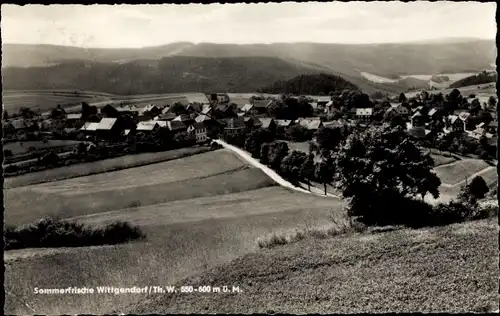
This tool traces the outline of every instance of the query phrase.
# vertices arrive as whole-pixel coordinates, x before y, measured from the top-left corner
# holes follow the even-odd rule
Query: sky
[[[496,24],[495,19],[496,3],[466,2],[427,2],[420,1],[411,3],[395,2],[327,2],[238,4],[138,5],[30,5],[21,6],[1,4],[1,34],[3,43],[48,44],[87,47],[118,48],[133,48],[161,45],[181,41],[191,42],[234,43],[312,42],[325,43],[380,43],[430,40],[442,38],[477,38],[494,39],[496,35]]]

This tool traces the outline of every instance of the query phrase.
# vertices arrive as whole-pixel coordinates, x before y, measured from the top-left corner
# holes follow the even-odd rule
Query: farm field
[[[229,284],[239,286],[243,293],[222,295],[196,293],[153,296],[123,312],[142,313],[314,313],[326,314],[335,311],[341,313],[435,312],[440,311],[449,313],[478,312],[487,313],[498,309],[498,227],[497,218],[460,224],[438,228],[415,230],[398,230],[392,232],[333,237],[324,240],[306,239],[297,243],[249,254],[201,274],[181,280],[178,285],[189,284],[195,287],[207,284]]]
[[[40,149],[57,148],[71,146],[76,146],[80,141],[64,140],[47,140],[47,142],[45,143],[41,141],[28,141],[20,143],[21,142],[13,142],[2,145],[4,150],[11,150],[14,156],[28,153],[30,148]]]
[[[437,154],[431,153],[431,157],[433,158],[434,162],[434,167],[436,167],[447,164],[457,161],[457,159],[451,156],[449,157]]]
[[[148,205],[203,196],[209,196],[243,191],[273,184],[259,169],[248,169],[245,163],[232,154],[224,150],[219,150],[185,158],[134,168],[29,186],[9,189],[5,190],[5,218],[7,224],[20,224],[30,222],[44,215],[50,215],[65,218],[99,212],[104,212],[142,205]]]
[[[110,99],[110,95],[103,94],[84,91],[78,91],[78,94],[74,94],[74,91],[60,91],[62,90],[50,91],[39,90],[35,91],[22,91],[6,90],[8,91],[3,91],[2,100],[4,107],[9,114],[19,112],[20,107],[27,107],[33,110],[47,111],[53,109],[59,104],[64,107],[74,105],[78,105],[82,102],[92,103],[95,102],[102,102]]]
[[[149,238],[144,242],[102,247],[89,247],[77,249],[28,249],[6,252],[6,286],[9,292],[27,303],[39,313],[69,313],[82,312],[82,306],[87,306],[88,313],[104,313],[137,300],[142,296],[113,295],[85,296],[72,297],[63,295],[53,296],[37,296],[32,294],[32,287],[66,287],[72,284],[126,286],[145,284],[162,284],[175,282],[182,278],[255,250],[257,238],[277,230],[318,225],[329,221],[330,210],[341,210],[343,201],[309,195],[278,187],[260,170],[248,167],[235,156],[223,150],[219,150],[164,164],[175,164],[175,169],[156,164],[157,172],[172,170],[164,175],[167,182],[151,185],[137,176],[139,187],[99,192],[90,187],[74,194],[58,193],[38,193],[46,197],[46,201],[40,201],[31,193],[17,193],[19,197],[28,195],[31,202],[20,202],[18,197],[12,193],[29,187],[6,190],[6,223],[25,223],[51,212],[64,218],[75,218],[84,223],[98,226],[119,218],[141,226]],[[7,295],[6,311],[13,313],[33,313],[11,295]],[[108,180],[103,176],[94,183],[106,190],[116,178],[112,173],[108,173]],[[202,169],[198,171],[186,171],[191,167],[195,168],[202,165],[218,168],[218,174],[212,175]],[[54,181],[55,191],[66,191]],[[181,168],[190,174],[190,179],[180,172]],[[127,174],[121,177],[123,184],[127,182]],[[136,176],[145,173],[131,170]]]
[[[208,147],[191,147],[161,152],[151,153],[145,153],[133,155],[129,155],[113,158],[92,162],[79,164],[20,175],[20,176],[6,178],[4,184],[5,188],[13,188],[37,184],[49,181],[63,180],[78,177],[124,169],[142,166],[154,163],[176,159],[210,151]]]
[[[451,164],[436,167],[434,170],[444,184],[453,185],[465,180],[465,176],[469,177],[478,172],[490,166],[485,162],[481,160],[477,159],[472,159],[466,158]]]

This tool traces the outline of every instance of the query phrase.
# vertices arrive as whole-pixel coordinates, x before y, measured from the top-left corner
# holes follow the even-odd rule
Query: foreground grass
[[[136,313],[328,313],[399,312],[487,312],[498,309],[498,218],[459,224],[439,228],[415,230],[403,230],[374,234],[363,234],[331,238],[323,240],[307,239],[297,243],[248,255],[194,277],[183,280],[177,285],[239,286],[243,293],[225,294],[182,294],[151,297],[126,311]]]
[[[114,158],[68,166],[31,173],[5,179],[5,188],[13,188],[47,182],[74,178],[125,169],[137,167],[194,155],[212,150],[206,147],[191,147],[163,152],[151,153],[145,153],[133,155],[128,155]]]
[[[206,269],[221,264],[258,249],[255,241],[258,237],[281,229],[285,230],[322,225],[329,222],[330,211],[333,207],[341,211],[342,201],[309,195],[276,187],[255,190],[215,197],[206,197],[174,202],[153,209],[143,208],[123,210],[123,218],[129,218],[130,225],[139,225],[148,238],[145,242],[101,247],[88,247],[76,249],[29,249],[6,251],[5,256],[5,288],[10,294],[6,294],[5,313],[10,314],[105,314],[115,309],[145,299],[144,295],[33,295],[33,287],[60,288],[77,285],[94,286],[107,285],[116,287],[125,286],[167,285],[172,284],[192,274],[201,273]],[[108,214],[102,214],[100,220],[97,215],[86,220],[82,218],[78,222],[94,226],[105,225],[112,219]],[[35,310],[29,309],[21,301],[25,302]]]

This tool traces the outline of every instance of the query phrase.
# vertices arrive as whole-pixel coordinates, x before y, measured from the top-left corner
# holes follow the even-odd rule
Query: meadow
[[[203,273],[181,280],[178,285],[189,284],[196,288],[205,284],[238,286],[243,293],[223,294],[186,293],[163,296],[150,296],[139,304],[131,304],[130,308],[124,311],[138,314],[154,312],[163,314],[178,313],[328,313],[334,311],[340,313],[439,312],[455,313],[474,312],[488,313],[498,309],[498,217],[493,219],[457,224],[438,228],[414,230],[402,229],[388,232],[353,234],[324,239],[305,239],[297,243],[249,254]]]
[[[72,179],[66,186],[53,182],[53,192],[49,184],[41,186],[47,193],[36,193],[44,196],[46,200],[37,200],[33,189],[30,193],[18,191],[14,194],[6,190],[6,223],[24,223],[47,213],[56,211],[60,217],[95,226],[101,226],[117,218],[125,219],[133,225],[139,225],[148,238],[144,241],[114,246],[49,249],[31,249],[6,251],[6,287],[10,294],[7,294],[6,313],[34,313],[20,301],[26,303],[38,313],[105,313],[140,299],[142,295],[56,296],[37,296],[32,293],[34,286],[43,287],[91,286],[104,285],[119,286],[162,285],[171,283],[204,269],[230,260],[256,249],[255,240],[262,235],[281,229],[311,226],[328,221],[331,209],[341,210],[343,202],[335,199],[318,197],[292,191],[279,187],[258,169],[251,168],[224,149],[179,160],[148,166],[153,184],[148,184],[147,172],[131,169],[117,177],[114,173],[97,176],[95,181]],[[83,183],[81,192],[67,192],[66,188],[77,185]],[[132,188],[132,173],[137,178],[137,185]],[[84,185],[91,182],[96,184],[96,188]],[[154,169],[163,176],[154,175]],[[26,187],[13,190],[26,190]],[[116,189],[109,186],[118,185]]]
[[[111,95],[97,92],[79,91],[76,95],[74,91],[64,90],[57,90],[53,91],[45,90],[28,91],[7,90],[3,91],[2,100],[5,109],[9,113],[17,113],[21,107],[26,107],[33,110],[37,109],[41,111],[47,111],[53,109],[59,104],[64,107],[79,104],[82,102],[92,103],[93,102],[101,102],[106,100],[110,100]]]
[[[145,153],[123,156],[86,163],[79,164],[30,173],[14,177],[6,178],[4,184],[5,188],[13,188],[54,181],[68,179],[96,174],[137,167],[160,162],[176,159],[210,151],[211,149],[207,147],[190,147],[161,152],[151,153]]]
[[[439,166],[434,169],[436,173],[444,184],[453,185],[457,184],[465,180],[466,177],[470,177],[474,174],[490,166],[482,160],[465,158],[456,162],[445,165]]]

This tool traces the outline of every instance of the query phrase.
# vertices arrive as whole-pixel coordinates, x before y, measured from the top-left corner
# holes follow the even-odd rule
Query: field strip
[[[332,197],[342,199],[342,198],[336,195],[329,193],[325,196],[325,195],[312,192],[295,186],[289,182],[285,180],[275,172],[275,171],[264,165],[254,158],[250,156],[250,154],[240,149],[221,140],[217,139],[218,140],[213,140],[226,148],[231,150],[237,154],[251,164],[256,167],[260,169],[273,180],[282,186],[299,192],[325,197]]]
[[[474,177],[479,176],[491,170],[496,168],[497,167],[490,166],[475,173],[467,177],[467,178],[472,180]],[[440,185],[446,188],[454,188],[462,185],[468,180],[463,180],[455,184],[451,184],[443,183]]]

